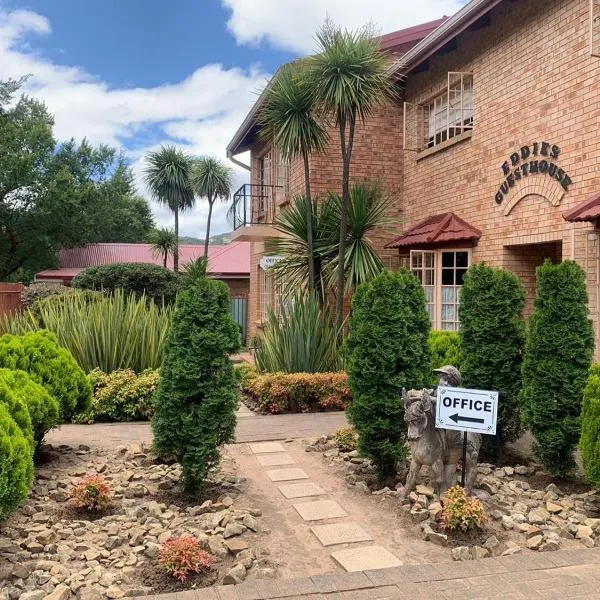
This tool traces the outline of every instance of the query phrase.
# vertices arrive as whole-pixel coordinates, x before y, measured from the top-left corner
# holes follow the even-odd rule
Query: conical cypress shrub
[[[590,369],[590,373],[584,393],[581,420],[581,436],[579,445],[581,452],[584,470],[587,478],[600,488],[600,365],[596,364]]]
[[[534,314],[531,319],[522,372],[523,378],[522,397],[524,413],[524,423],[529,426],[535,438],[534,450],[550,473],[556,476],[567,476],[575,465],[573,451],[580,437],[580,418],[583,394],[587,381],[594,345],[592,324],[589,319],[584,271],[572,260],[555,265],[548,262],[537,269],[537,291]]]

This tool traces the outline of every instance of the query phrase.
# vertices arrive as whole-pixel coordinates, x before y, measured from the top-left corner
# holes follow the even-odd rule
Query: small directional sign
[[[496,431],[498,400],[498,392],[492,391],[445,387],[440,386],[437,391],[436,414],[436,427],[461,431],[469,431],[484,434],[495,435]]]

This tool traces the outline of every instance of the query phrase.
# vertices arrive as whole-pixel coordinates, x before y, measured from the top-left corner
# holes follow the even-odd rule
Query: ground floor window
[[[420,281],[424,289],[427,301],[427,310],[430,316],[433,329],[450,330],[459,330],[459,316],[460,292],[465,275],[470,263],[470,252],[467,248],[458,250],[411,250],[410,255],[410,269]]]
[[[284,302],[284,284],[281,279],[276,277],[271,269],[259,267],[258,271],[258,320],[262,323],[267,321],[269,310],[272,309],[279,316]]]

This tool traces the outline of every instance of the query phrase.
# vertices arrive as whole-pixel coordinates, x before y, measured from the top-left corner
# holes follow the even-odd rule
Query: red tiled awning
[[[473,244],[481,237],[481,231],[472,226],[452,212],[448,212],[429,217],[420,222],[412,228],[391,242],[387,244],[385,248],[409,248],[429,246],[438,246],[449,243],[468,241]]]
[[[572,222],[583,222],[585,221],[592,222],[600,219],[600,194],[597,194],[563,214],[563,218],[567,221]]]

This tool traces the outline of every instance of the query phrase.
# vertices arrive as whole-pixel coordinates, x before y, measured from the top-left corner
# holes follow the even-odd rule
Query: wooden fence
[[[19,311],[21,307],[21,295],[24,288],[23,283],[0,283],[0,317],[8,313],[15,313]]]

